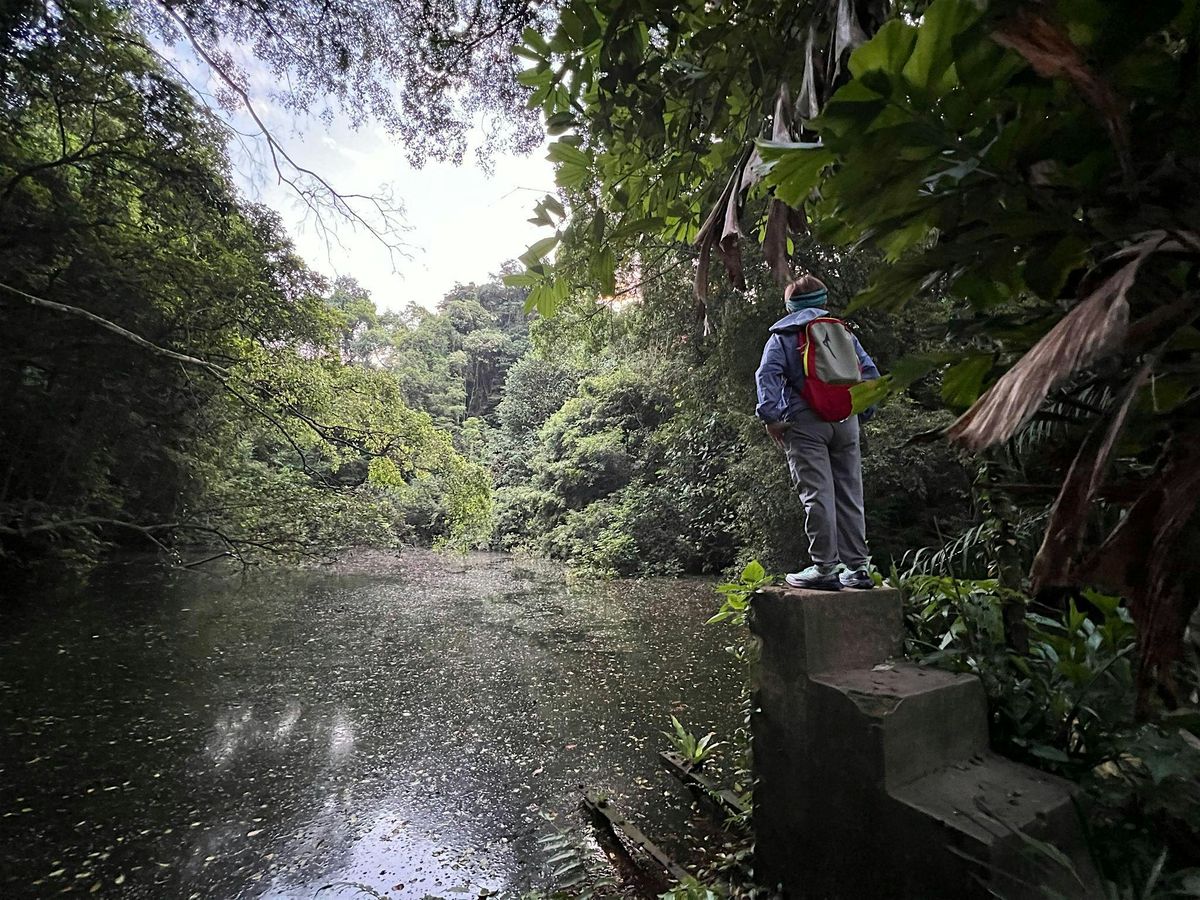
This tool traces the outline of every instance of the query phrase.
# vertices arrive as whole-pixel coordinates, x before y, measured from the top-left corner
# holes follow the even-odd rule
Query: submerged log
[[[689,765],[681,755],[668,751],[662,751],[659,755],[668,770],[685,784],[703,794],[712,802],[729,815],[734,816],[742,816],[750,811],[747,803],[736,792],[721,787]]]
[[[637,826],[625,819],[609,801],[584,790],[583,795],[583,804],[593,815],[614,833],[623,844],[627,842],[648,856],[675,881],[684,882],[692,878],[689,872],[681,866],[665,851],[646,836]]]

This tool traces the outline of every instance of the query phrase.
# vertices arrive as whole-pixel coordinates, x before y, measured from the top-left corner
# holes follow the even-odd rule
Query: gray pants
[[[808,409],[797,415],[784,439],[787,460],[793,483],[797,489],[805,509],[805,528],[813,563],[826,566],[841,562],[853,570],[867,565],[868,559],[863,501],[859,429],[857,415],[838,423],[827,422]]]

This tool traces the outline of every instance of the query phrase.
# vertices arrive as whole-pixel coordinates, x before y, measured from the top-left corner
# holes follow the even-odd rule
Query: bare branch
[[[328,207],[357,227],[362,227],[385,248],[394,267],[397,254],[406,255],[406,245],[394,235],[403,227],[397,218],[403,214],[400,209],[376,196],[341,192],[319,173],[298,163],[276,137],[260,115],[249,93],[204,44],[187,22],[170,4],[161,1],[157,4],[184,36],[192,49],[242,105],[255,124],[268,149],[272,166],[280,183],[289,187],[301,200],[313,216],[322,235],[336,239],[336,232],[325,222],[324,211]],[[360,201],[372,207],[379,218],[379,223],[373,222],[355,207],[354,201]]]
[[[179,362],[204,369],[222,378],[229,374],[228,370],[206,360],[164,348],[109,320],[82,308],[44,299],[28,293],[4,283],[0,282],[0,288],[36,307],[48,309],[87,320],[157,355]]]

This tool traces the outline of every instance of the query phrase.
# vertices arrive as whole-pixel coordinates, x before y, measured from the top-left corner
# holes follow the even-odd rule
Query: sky
[[[312,268],[330,277],[350,275],[370,291],[378,307],[397,311],[413,301],[432,308],[455,283],[482,282],[548,232],[527,222],[536,201],[554,190],[553,171],[543,148],[526,157],[498,154],[490,176],[473,162],[473,148],[469,148],[462,166],[432,162],[417,170],[408,164],[402,148],[379,128],[369,124],[356,132],[343,118],[328,124],[315,117],[298,117],[269,101],[269,75],[250,60],[241,60],[251,77],[257,111],[296,162],[317,172],[339,192],[373,194],[386,187],[404,208],[406,256],[392,256],[374,236],[344,220],[337,223],[337,242],[325,239],[294,191],[279,182],[265,154],[265,144],[251,136],[256,127],[244,112],[227,118],[244,137],[231,141],[229,149],[239,186],[247,197],[278,210],[301,256]],[[168,51],[193,85],[214,92],[217,86],[207,69],[174,47]]]

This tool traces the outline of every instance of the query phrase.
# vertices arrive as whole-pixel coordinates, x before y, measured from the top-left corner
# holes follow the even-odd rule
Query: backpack
[[[825,421],[838,422],[848,418],[852,410],[850,387],[863,381],[854,339],[848,327],[842,320],[829,316],[813,318],[797,334],[797,348],[800,355],[804,380],[800,393],[811,409]]]

